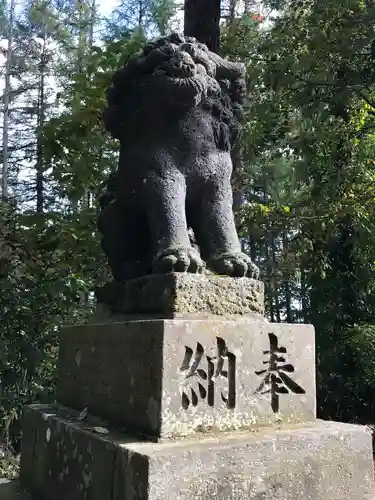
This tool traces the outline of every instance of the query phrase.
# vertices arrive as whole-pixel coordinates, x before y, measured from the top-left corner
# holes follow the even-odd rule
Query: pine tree
[[[2,30],[6,37],[7,42],[5,58],[6,58],[4,76],[3,112],[3,125],[2,148],[2,159],[3,163],[1,177],[1,196],[3,200],[7,199],[9,194],[8,183],[9,151],[9,129],[10,111],[11,89],[11,79],[13,50],[13,37],[14,25],[15,9],[16,5],[15,0],[11,0],[7,10],[5,2],[1,7],[1,15],[3,23]]]
[[[45,160],[43,148],[43,127],[54,106],[54,81],[55,63],[57,59],[56,50],[56,42],[60,37],[58,14],[49,3],[32,0],[25,5],[22,11],[18,12],[12,34],[12,54],[10,71],[11,75],[7,123],[8,139],[8,168],[13,184],[20,174],[20,178],[15,187],[20,202],[34,204],[37,212],[42,214],[49,197],[46,181],[48,174],[48,165]]]
[[[177,11],[177,2],[174,0],[122,0],[119,6],[115,9],[110,17],[107,21],[107,28],[108,30],[107,39],[118,40],[124,36],[128,36],[136,30],[140,30],[146,37],[153,37],[166,34],[169,30],[170,24]]]

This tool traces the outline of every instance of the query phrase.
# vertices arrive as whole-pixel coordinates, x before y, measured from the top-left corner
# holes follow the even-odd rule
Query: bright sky
[[[104,15],[106,16],[110,14],[111,12],[119,3],[117,0],[98,0],[98,4],[100,8],[100,12]]]

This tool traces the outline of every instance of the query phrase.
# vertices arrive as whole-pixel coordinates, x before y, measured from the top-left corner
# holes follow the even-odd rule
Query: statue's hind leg
[[[131,204],[125,207],[113,202],[103,208],[98,220],[98,228],[102,235],[102,247],[107,255],[109,267],[110,267],[115,281],[124,282],[129,279],[139,277],[150,273],[152,268],[152,253],[150,235],[145,214],[137,207]]]

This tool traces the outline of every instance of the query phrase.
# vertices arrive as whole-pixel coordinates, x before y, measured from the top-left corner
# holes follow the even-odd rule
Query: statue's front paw
[[[185,272],[196,273],[201,273],[205,266],[197,250],[191,247],[173,247],[160,251],[154,260],[153,267],[153,273]]]
[[[234,277],[242,277],[247,276],[255,279],[259,279],[259,269],[253,262],[249,256],[242,252],[236,252],[232,253],[228,252],[226,253],[218,254],[211,258],[208,263],[208,267],[213,271],[218,274]]]

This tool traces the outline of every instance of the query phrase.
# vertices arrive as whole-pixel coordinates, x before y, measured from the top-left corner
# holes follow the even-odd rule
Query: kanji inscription
[[[215,403],[215,393],[219,391],[221,401],[229,408],[234,408],[236,403],[236,356],[228,350],[224,338],[216,337],[216,352],[215,356],[207,355],[201,343],[197,342],[195,352],[190,346],[185,346],[185,355],[180,370],[183,375],[182,408],[186,409],[190,406],[197,406],[200,400],[205,400],[210,407],[214,407]]]
[[[305,390],[292,379],[288,374],[295,371],[294,365],[286,363],[287,348],[280,346],[277,336],[273,333],[269,333],[269,342],[270,346],[268,350],[264,350],[263,354],[267,356],[267,360],[263,361],[263,364],[268,365],[267,368],[254,372],[259,376],[263,376],[263,380],[256,390],[256,393],[264,394],[271,393],[271,405],[272,409],[276,414],[279,410],[279,396],[282,394],[287,394],[290,392],[296,394],[305,394]]]

